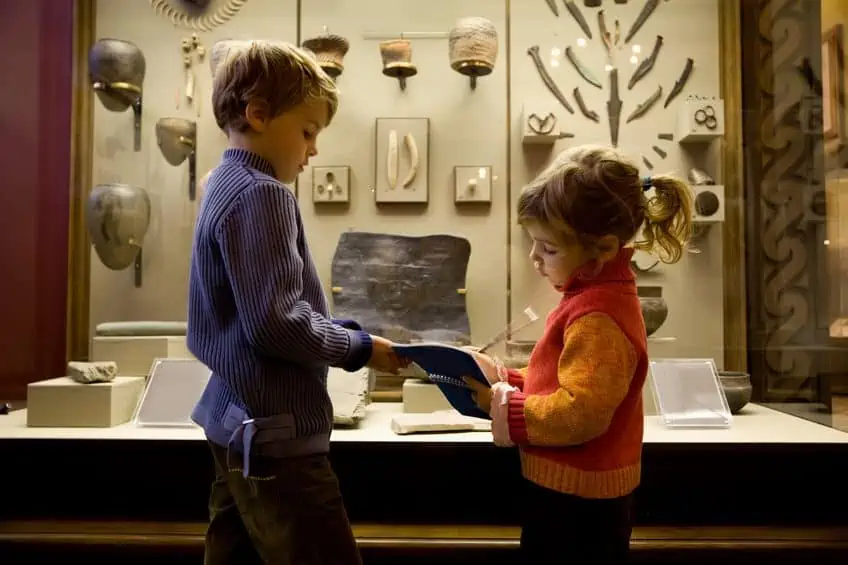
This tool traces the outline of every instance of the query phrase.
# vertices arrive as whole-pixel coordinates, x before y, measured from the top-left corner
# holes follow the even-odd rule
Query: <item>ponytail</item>
[[[654,196],[646,196],[645,221],[642,230],[642,240],[635,244],[636,248],[653,254],[665,264],[677,263],[682,257],[684,247],[690,238],[692,230],[693,198],[689,186],[678,178],[665,175],[651,177],[651,186],[654,190]]]

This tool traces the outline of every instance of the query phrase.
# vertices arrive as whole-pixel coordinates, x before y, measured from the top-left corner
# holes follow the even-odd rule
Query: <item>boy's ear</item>
[[[267,103],[261,100],[250,100],[246,106],[245,111],[245,118],[252,130],[260,133],[265,130],[268,119],[268,107]]]

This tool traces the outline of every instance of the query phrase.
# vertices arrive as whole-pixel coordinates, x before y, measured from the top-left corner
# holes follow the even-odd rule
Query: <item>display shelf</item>
[[[762,406],[750,404],[734,417],[732,428],[719,430],[673,430],[665,428],[658,416],[646,416],[644,443],[664,444],[706,443],[711,444],[798,444],[811,443],[848,444],[848,433],[843,432]],[[181,429],[167,428],[140,428],[130,423],[110,428],[27,428],[25,409],[0,417],[0,440],[13,439],[35,439],[58,440],[64,439],[117,440],[204,441],[203,431],[198,428]],[[368,408],[365,418],[357,428],[333,429],[331,441],[335,443],[418,443],[492,444],[492,437],[489,432],[471,432],[398,435],[391,430],[391,417],[403,411],[402,403],[372,403]]]
[[[704,99],[687,99],[681,103],[678,115],[677,137],[679,144],[710,142],[723,136],[725,132],[724,103],[721,98],[706,98]]]

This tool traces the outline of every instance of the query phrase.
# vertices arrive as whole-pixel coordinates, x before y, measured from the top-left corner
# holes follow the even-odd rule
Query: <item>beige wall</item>
[[[352,202],[346,209],[315,207],[311,198],[311,170],[304,171],[299,183],[299,199],[312,249],[322,277],[329,288],[330,262],[339,234],[347,229],[412,234],[450,233],[468,238],[472,247],[467,286],[473,340],[482,342],[507,322],[507,295],[511,286],[513,313],[519,313],[530,304],[542,315],[557,298],[534,274],[526,258],[529,243],[508,213],[521,187],[551,155],[543,148],[524,149],[520,140],[522,104],[551,100],[525,51],[530,44],[539,43],[543,53],[574,42],[580,31],[564,9],[556,20],[543,2],[511,2],[511,53],[506,52],[506,3],[502,0],[469,0],[423,3],[410,0],[313,0],[301,3],[301,38],[328,31],[348,37],[352,45],[338,83],[343,95],[339,116],[321,138],[315,165],[349,165],[352,170]],[[156,16],[146,3],[99,1],[97,36],[130,39],[143,50],[149,64],[145,84],[144,146],[141,153],[132,152],[131,114],[110,114],[96,104],[94,182],[128,181],[148,188],[154,203],[154,219],[146,245],[144,287],[134,289],[131,272],[112,272],[92,260],[91,326],[103,321],[151,319],[179,320],[185,317],[188,256],[196,206],[186,200],[187,169],[167,166],[154,143],[153,126],[163,116],[193,117],[194,109],[176,107],[175,98],[184,81],[178,41],[188,34]],[[655,163],[654,173],[672,171],[684,175],[692,161],[720,179],[716,160],[703,147],[682,151],[679,144],[659,141],[656,133],[675,130],[677,104],[664,111],[659,104],[645,118],[624,126],[624,117],[661,82],[667,95],[687,56],[695,58],[696,68],[680,100],[693,93],[719,96],[717,0],[687,0],[685,11],[676,3],[662,3],[633,41],[649,53],[657,33],[666,39],[654,70],[631,91],[625,87],[633,68],[624,52],[619,53],[623,107],[620,147],[636,159],[643,153]],[[707,356],[722,360],[721,230],[713,230],[700,255],[687,255],[680,264],[666,267],[644,284],[662,284],[671,315],[658,335],[677,338],[672,344],[652,344],[654,356]],[[430,117],[430,203],[423,213],[373,205],[375,121],[376,117]],[[364,38],[366,33],[446,32],[459,16],[482,15],[496,23],[501,39],[497,69],[471,92],[467,80],[448,67],[447,39],[411,39],[419,75],[410,79],[406,92],[400,92],[396,81],[383,77],[377,40]],[[255,37],[297,40],[295,0],[251,0],[228,25],[201,38],[208,50],[217,39]],[[597,125],[579,115],[561,114],[561,127],[576,137],[557,143],[556,150],[578,143],[609,143],[605,104],[609,92],[587,85],[565,61],[550,71],[574,106],[571,90],[578,85],[589,106],[602,116]],[[455,165],[492,165],[495,179],[492,204],[486,211],[457,209],[453,201],[452,170]],[[207,62],[197,68],[202,105],[199,120],[200,143],[198,169],[201,174],[216,163],[225,144],[208,108],[210,78]],[[642,4],[633,2],[623,5],[605,4],[609,27],[619,17],[624,35]],[[578,52],[606,85],[601,44],[596,38]],[[578,3],[596,35],[596,12]],[[669,152],[664,162],[650,148],[657,144]],[[536,337],[542,323],[521,336]]]

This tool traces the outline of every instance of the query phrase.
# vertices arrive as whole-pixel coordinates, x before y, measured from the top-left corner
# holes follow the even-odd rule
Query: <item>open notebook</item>
[[[478,408],[472,397],[472,392],[463,381],[463,377],[472,377],[480,382],[489,386],[488,382],[472,354],[462,349],[446,344],[422,342],[410,344],[394,344],[394,349],[397,354],[414,362],[422,368],[428,375],[430,380],[436,384],[452,406],[463,415],[488,419],[489,415]]]

